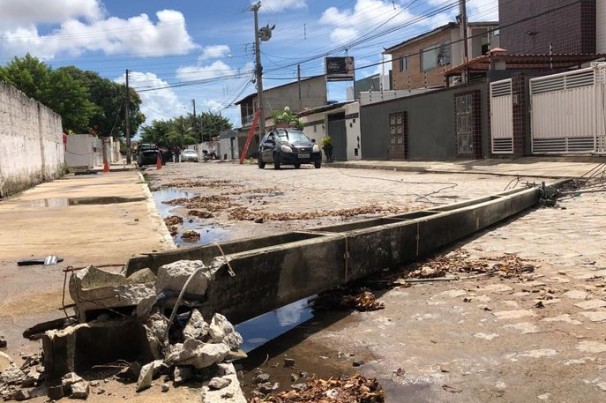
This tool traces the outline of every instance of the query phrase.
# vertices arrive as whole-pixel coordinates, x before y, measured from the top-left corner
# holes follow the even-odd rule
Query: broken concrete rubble
[[[9,367],[2,371],[0,375],[0,384],[13,385],[19,385],[26,379],[26,374],[19,368],[16,365],[12,364]]]
[[[82,270],[74,272],[70,281],[70,291],[80,323],[63,329],[47,331],[43,336],[44,362],[47,377],[52,380],[62,379],[63,393],[74,398],[87,398],[91,386],[75,374],[96,365],[104,365],[115,362],[131,363],[121,372],[128,373],[135,364],[139,370],[124,379],[137,382],[136,391],[140,392],[150,387],[162,368],[165,375],[173,374],[175,383],[224,376],[227,371],[223,368],[217,367],[208,372],[208,368],[222,363],[228,357],[232,359],[243,357],[239,347],[243,338],[223,315],[214,314],[207,323],[201,312],[194,307],[199,305],[213,276],[213,269],[206,266],[199,260],[183,260],[159,267],[157,276],[148,269],[139,270],[127,277],[124,273],[114,273],[90,266]],[[234,378],[223,382],[215,381],[215,388],[240,383]]]

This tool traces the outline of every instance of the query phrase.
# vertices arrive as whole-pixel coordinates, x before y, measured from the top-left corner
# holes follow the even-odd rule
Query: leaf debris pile
[[[460,274],[462,273],[493,276],[503,278],[519,278],[526,274],[535,272],[535,266],[523,260],[513,253],[507,253],[501,256],[490,258],[470,259],[470,253],[463,249],[458,249],[445,255],[439,256],[420,263],[416,263],[410,266],[411,270],[404,278],[417,278],[424,279],[444,277],[448,274]]]
[[[223,196],[214,195],[210,196],[197,196],[190,198],[179,198],[163,202],[166,204],[173,206],[182,206],[189,210],[202,209],[212,212],[216,212],[238,206],[238,204],[234,203],[229,197]]]
[[[280,212],[276,213],[260,210],[252,210],[246,207],[238,207],[230,210],[228,214],[229,218],[233,220],[250,221],[283,221],[306,220],[332,216],[338,216],[344,218],[348,218],[368,214],[393,213],[393,214],[408,211],[407,209],[394,206],[381,206],[376,204],[368,205],[352,208],[330,210],[298,212]]]
[[[384,393],[378,382],[375,378],[366,378],[360,375],[356,375],[349,378],[324,380],[320,379],[313,379],[288,391],[281,392],[273,396],[255,397],[249,400],[249,403],[259,403],[263,402],[280,403],[308,402],[323,403],[380,403],[385,402]]]
[[[215,216],[213,214],[207,211],[197,210],[191,210],[188,212],[188,216],[192,216],[197,217],[203,219],[207,219],[212,218]]]
[[[218,188],[229,187],[234,185],[233,181],[227,180],[214,180],[209,179],[205,180],[187,180],[171,182],[160,185],[158,188],[196,188],[202,187],[211,188]]]
[[[384,304],[376,300],[374,294],[366,288],[353,289],[345,287],[339,287],[321,293],[312,301],[313,311],[320,311],[345,310],[370,311],[384,309]]]
[[[183,218],[179,216],[170,216],[165,218],[164,217],[164,222],[169,231],[170,235],[174,236],[178,233],[179,225],[183,224]]]
[[[200,234],[197,232],[193,230],[187,230],[181,235],[182,239],[186,242],[191,242],[189,243],[197,242],[200,238]]]

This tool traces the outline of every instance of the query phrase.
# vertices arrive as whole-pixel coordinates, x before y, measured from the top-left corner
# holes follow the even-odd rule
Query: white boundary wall
[[[37,101],[29,98],[12,86],[0,82],[0,198],[23,190],[45,181],[54,179],[61,176],[63,170],[64,152],[61,117],[51,110]]]

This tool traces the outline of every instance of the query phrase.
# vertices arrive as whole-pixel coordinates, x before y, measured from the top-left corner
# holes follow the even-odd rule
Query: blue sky
[[[236,127],[240,125],[239,114],[233,102],[255,91],[255,85],[251,82],[254,65],[254,31],[250,0],[209,1],[203,0],[0,0],[2,15],[0,22],[0,64],[5,65],[15,56],[22,56],[28,52],[54,67],[73,65],[86,70],[92,70],[109,79],[123,82],[126,68],[130,71],[130,83],[142,96],[142,110],[149,119],[166,119],[192,112],[192,99],[196,100],[196,110],[220,113],[229,118]],[[382,49],[455,19],[458,13],[457,0],[262,0],[259,15],[259,26],[275,25],[272,39],[261,44],[265,89],[296,80],[298,63],[303,78],[324,73],[324,56],[355,56],[357,79],[382,71]],[[498,0],[467,0],[469,21],[498,20]],[[332,83],[328,85],[329,99],[344,100],[346,83]]]

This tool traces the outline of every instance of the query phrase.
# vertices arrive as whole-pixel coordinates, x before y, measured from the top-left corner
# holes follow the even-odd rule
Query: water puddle
[[[225,227],[211,223],[207,220],[203,220],[192,217],[184,217],[184,222],[180,226],[178,234],[173,236],[174,243],[178,246],[196,246],[225,241],[231,239],[231,231]],[[166,218],[175,214],[174,210],[180,207],[164,203],[175,199],[187,198],[191,198],[199,194],[172,188],[165,188],[151,192],[153,197],[157,211],[162,218]],[[194,230],[200,234],[200,238],[194,242],[189,242],[182,239],[181,236],[186,230]]]
[[[80,205],[99,205],[116,204],[134,202],[142,201],[146,200],[146,197],[128,197],[111,196],[107,197],[91,197],[69,198],[57,198],[33,200],[27,202],[27,207],[44,208],[49,208],[64,207]]]
[[[163,203],[172,200],[182,198],[190,198],[196,195],[195,193],[183,191],[171,188],[163,188],[165,189],[156,190],[151,192],[155,203],[156,208],[160,216],[163,218],[173,215],[171,211],[179,206],[173,206]]]
[[[243,351],[249,352],[255,349],[285,333],[314,317],[311,307],[309,305],[309,301],[313,296],[295,302],[278,309],[241,323],[236,326],[237,331],[241,333],[244,341],[241,347]]]

